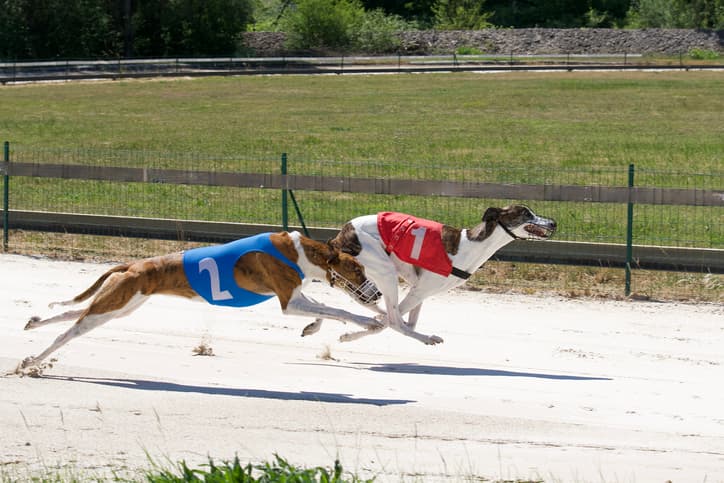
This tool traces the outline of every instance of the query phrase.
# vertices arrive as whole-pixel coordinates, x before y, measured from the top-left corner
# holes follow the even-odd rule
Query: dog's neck
[[[477,241],[473,239],[469,239],[465,229],[460,238],[460,246],[457,254],[452,257],[452,261],[454,266],[472,273],[501,248],[516,239],[498,224],[496,224],[494,229],[482,241]]]
[[[308,257],[300,234],[299,232],[295,231],[289,234],[291,238],[295,248],[299,254],[299,258],[296,262],[307,278],[317,280],[326,281],[327,267],[325,263],[324,266],[320,266]],[[311,240],[304,240],[308,243],[318,243]]]

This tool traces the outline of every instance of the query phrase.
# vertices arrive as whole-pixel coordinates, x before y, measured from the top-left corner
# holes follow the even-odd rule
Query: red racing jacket
[[[430,220],[422,219],[406,214],[393,212],[380,212],[377,216],[378,231],[388,253],[394,253],[400,260],[425,269],[446,277],[450,275],[453,269],[451,260],[445,250],[442,240],[442,230],[443,224]]]

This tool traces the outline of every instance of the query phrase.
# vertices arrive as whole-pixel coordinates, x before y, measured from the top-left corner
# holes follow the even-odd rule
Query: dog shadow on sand
[[[358,398],[347,394],[335,393],[301,391],[297,392],[285,391],[272,391],[260,389],[234,388],[219,386],[206,386],[179,384],[170,382],[133,379],[81,377],[46,375],[41,378],[63,381],[68,381],[137,390],[169,392],[191,393],[226,396],[283,400],[306,401],[369,405],[382,406],[406,404],[416,402],[412,400],[400,399]]]
[[[608,381],[612,380],[611,378],[560,374],[555,374],[524,372],[468,367],[459,367],[428,365],[421,365],[413,363],[388,363],[390,364],[370,365],[365,368],[370,371],[391,373],[414,374],[423,374],[453,376],[485,376],[516,377],[535,378],[553,380],[582,381]]]

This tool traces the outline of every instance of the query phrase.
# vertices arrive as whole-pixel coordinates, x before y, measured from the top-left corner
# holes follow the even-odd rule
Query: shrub
[[[707,49],[693,48],[689,50],[688,55],[691,58],[697,60],[714,60],[719,58],[719,53],[715,51]]]
[[[401,31],[413,29],[412,25],[397,15],[387,15],[382,9],[376,9],[367,12],[362,16],[358,25],[354,26],[354,31],[351,35],[352,39],[352,47],[359,51],[370,53],[388,53],[397,51],[401,45],[401,41],[399,35]]]
[[[296,3],[296,7],[283,19],[281,29],[287,33],[287,47],[293,50],[320,49],[344,49],[351,44],[351,33],[354,25],[359,25],[365,12],[358,0],[301,0]]]

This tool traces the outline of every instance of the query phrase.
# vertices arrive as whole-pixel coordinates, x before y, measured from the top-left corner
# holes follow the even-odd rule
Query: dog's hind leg
[[[72,327],[58,337],[50,346],[37,356],[29,357],[22,361],[20,368],[24,369],[32,366],[37,366],[51,354],[70,341],[113,319],[130,314],[147,300],[148,296],[137,292],[133,295],[119,294],[123,290],[105,290],[97,296]],[[119,308],[108,310],[109,304],[108,299],[112,299],[113,306]]]
[[[340,342],[349,342],[357,340],[367,336],[376,334],[388,327],[384,326],[380,326],[361,331],[346,333],[340,336],[339,339]]]
[[[37,316],[32,317],[27,323],[24,328],[24,330],[28,330],[54,323],[59,322],[76,319],[82,315],[85,309],[80,309],[76,310],[67,311],[61,314],[45,319],[41,319]]]

